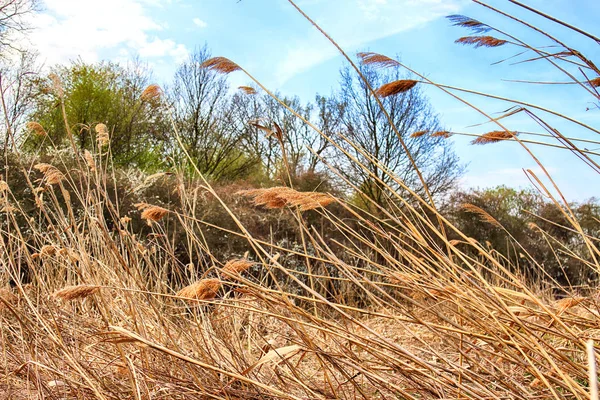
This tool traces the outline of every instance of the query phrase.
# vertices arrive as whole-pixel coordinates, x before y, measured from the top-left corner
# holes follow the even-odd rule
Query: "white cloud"
[[[352,50],[364,46],[370,42],[418,27],[418,26],[445,15],[456,13],[466,4],[466,0],[314,0],[304,3],[304,11],[315,19],[320,26],[330,35],[346,50]],[[277,66],[276,73],[277,84],[281,85],[294,76],[336,56],[337,52],[329,42],[313,28],[309,33],[289,45],[287,52]]]
[[[159,38],[157,34],[164,30],[164,26],[147,15],[147,7],[161,7],[152,0],[106,0],[102,1],[82,0],[45,0],[42,12],[33,16],[31,22],[34,29],[28,39],[33,47],[39,51],[42,59],[48,65],[66,62],[81,57],[84,61],[91,62],[98,61],[102,50],[113,50],[119,54],[138,54],[143,57],[172,57],[178,61],[188,53],[185,46],[170,39]]]
[[[193,23],[200,28],[205,28],[209,25],[207,23],[199,18],[195,17],[197,18],[193,18]]]

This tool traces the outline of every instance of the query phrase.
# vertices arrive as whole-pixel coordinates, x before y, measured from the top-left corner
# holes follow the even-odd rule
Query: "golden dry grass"
[[[145,232],[135,232],[131,217],[120,214],[120,199],[107,186],[115,171],[96,167],[92,153],[82,154],[87,164],[62,171],[47,162],[34,165],[48,185],[60,184],[62,198],[56,197],[53,186],[34,187],[36,173],[24,170],[19,178],[26,182],[36,216],[22,221],[9,215],[3,220],[0,283],[0,392],[6,399],[291,399],[593,399],[589,376],[599,339],[600,298],[595,287],[581,287],[559,300],[554,297],[551,283],[530,279],[492,248],[460,232],[428,202],[409,190],[406,199],[382,180],[376,181],[393,201],[372,206],[381,213],[370,213],[330,194],[298,191],[284,186],[240,191],[233,200],[221,197],[206,178],[198,184],[182,185],[173,192],[182,208],[170,210],[145,202],[136,203],[141,218],[154,223],[173,213],[163,224],[150,223]],[[255,236],[245,224],[247,210],[233,207],[242,196],[269,212],[288,216],[302,240],[298,243]],[[222,258],[205,244],[208,230],[243,239],[245,258]],[[219,226],[197,217],[194,207],[200,190],[210,194],[235,228]],[[590,270],[598,272],[597,238],[581,233],[580,239],[590,253],[575,254]],[[183,269],[174,241],[163,225],[178,224],[192,261]],[[216,57],[203,64],[207,68],[224,74],[242,69],[228,58]],[[378,53],[360,53],[363,62],[377,67],[400,67],[399,62]],[[453,23],[482,33],[490,28],[482,22],[455,15]],[[464,209],[500,229],[501,225],[484,210],[468,203]],[[108,126],[99,123],[95,128],[99,148],[109,144]],[[503,41],[479,38],[461,41],[478,46],[498,46]],[[14,181],[0,181],[3,200],[8,200]],[[576,232],[582,231],[565,207],[557,207]],[[328,205],[335,203],[352,217],[340,218]],[[509,131],[498,129],[483,136],[492,141]],[[152,88],[141,100],[154,100],[158,89]],[[177,177],[181,183],[190,177],[179,171]],[[24,283],[23,271],[29,272],[31,284]],[[65,95],[56,77],[55,90]],[[444,130],[430,136],[450,136]],[[544,232],[537,228],[534,233],[545,239]],[[450,231],[460,239],[447,240]],[[509,243],[518,252],[520,243]],[[429,133],[415,132],[413,138]]]

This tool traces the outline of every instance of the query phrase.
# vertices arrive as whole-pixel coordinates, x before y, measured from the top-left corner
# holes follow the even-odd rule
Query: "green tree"
[[[163,150],[166,145],[168,127],[160,101],[156,97],[144,98],[141,95],[150,82],[151,75],[148,69],[138,62],[134,62],[124,67],[114,63],[106,62],[95,64],[89,64],[79,61],[68,67],[59,67],[53,71],[55,79],[47,79],[40,85],[39,90],[43,95],[38,98],[32,118],[43,126],[48,133],[47,137],[30,136],[26,143],[26,147],[39,146],[43,149],[53,145],[61,146],[68,143],[68,134],[62,112],[61,102],[64,102],[66,117],[76,145],[80,150],[94,148],[96,138],[94,128],[96,124],[103,123],[108,127],[110,138],[110,147],[115,163],[119,165],[133,165],[145,169],[151,169],[161,164]]]

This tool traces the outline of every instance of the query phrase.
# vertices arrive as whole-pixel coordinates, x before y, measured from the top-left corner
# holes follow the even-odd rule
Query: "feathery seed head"
[[[507,40],[498,39],[491,36],[470,36],[466,37],[461,37],[454,42],[457,43],[467,45],[474,45],[475,48],[482,47],[498,47],[503,45],[507,43]]]
[[[430,132],[427,130],[420,130],[422,131],[418,131],[411,134],[410,137],[415,138],[417,138],[425,135]]]
[[[108,145],[110,141],[109,133],[106,125],[102,123],[100,123],[95,126],[96,135],[96,139],[99,147],[104,147]]]
[[[299,192],[293,189],[286,187],[272,187],[274,188],[247,190],[237,192],[237,194],[253,198],[254,205],[263,205],[268,208],[282,208],[286,206],[298,206],[303,211],[314,209],[327,206],[335,201],[333,197],[323,193],[313,192]]]
[[[40,171],[44,176],[45,183],[49,185],[57,184],[61,182],[65,177],[58,169],[50,164],[44,163],[39,163],[34,166],[34,168]]]
[[[469,203],[465,203],[460,206],[465,211],[471,213],[476,214],[482,222],[485,222],[500,228],[503,226],[494,218],[487,212],[481,208]]]
[[[448,131],[442,130],[443,131],[438,131],[431,133],[430,137],[437,137],[448,138],[452,136],[452,133]]]
[[[376,95],[383,98],[401,93],[406,92],[414,87],[419,81],[413,80],[398,80],[396,81],[385,84],[380,87],[375,91]]]
[[[393,67],[401,65],[399,62],[388,57],[387,56],[372,52],[361,52],[356,55],[361,59],[362,64],[367,65],[373,65],[379,67]]]
[[[161,93],[162,92],[160,86],[156,84],[152,84],[145,88],[140,97],[141,101],[147,102],[156,100],[160,99]]]
[[[158,206],[149,206],[144,208],[141,214],[141,218],[149,222],[153,221],[156,222],[160,220],[170,211],[166,209]]]
[[[234,259],[227,262],[222,269],[223,272],[227,272],[231,274],[239,274],[245,271],[256,263],[250,261],[246,259]]]
[[[246,94],[251,95],[257,94],[257,90],[252,87],[248,86],[239,86],[238,89],[242,91]]]
[[[213,71],[226,74],[237,71],[241,69],[237,64],[228,59],[224,57],[215,57],[202,62],[201,66],[210,70]]]
[[[100,286],[92,285],[79,285],[75,286],[69,286],[59,290],[55,292],[52,296],[66,301],[71,300],[79,299],[83,299],[88,297],[96,293],[100,290]]]
[[[26,124],[26,128],[31,131],[36,135],[42,137],[47,136],[47,133],[42,126],[42,125],[37,122],[31,121]]]
[[[481,145],[492,143],[500,142],[500,141],[513,139],[519,133],[512,131],[491,131],[480,136],[474,139],[471,143]]]
[[[482,33],[490,31],[493,28],[479,21],[466,16],[460,15],[451,15],[447,17],[453,24],[453,26],[458,26],[467,28],[471,30],[476,33]]]
[[[60,79],[57,74],[53,73],[52,73],[48,76],[52,82],[52,88],[57,96],[60,98],[64,98],[64,90]]]
[[[91,171],[96,171],[96,165],[93,157],[91,153],[86,149],[84,152],[84,158],[87,164]]]
[[[209,279],[204,279],[185,287],[178,292],[177,296],[182,298],[196,300],[211,300],[216,297],[221,286],[220,280],[215,278],[207,278]]]

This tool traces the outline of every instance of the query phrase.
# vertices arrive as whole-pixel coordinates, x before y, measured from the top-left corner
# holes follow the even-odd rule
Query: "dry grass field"
[[[95,151],[57,151],[51,160],[24,157],[0,184],[2,232],[0,271],[0,398],[13,399],[463,399],[597,399],[595,358],[600,337],[600,294],[594,284],[558,296],[551,279],[533,278],[489,246],[461,233],[436,207],[433,195],[420,196],[388,172],[403,194],[381,180],[387,201],[360,208],[338,194],[305,192],[287,185],[260,189],[240,188],[226,192],[197,173],[192,179],[183,169],[170,177],[180,208],[171,209],[148,198],[136,204],[137,212],[126,216],[121,212],[124,193],[115,192],[110,129],[98,123]],[[470,18],[454,15],[453,23],[480,33],[458,39],[461,44],[487,48],[515,44],[562,71],[599,104],[600,71],[585,55],[549,36],[556,49],[537,48]],[[537,232],[558,252],[567,252],[595,274],[600,266],[599,238],[586,234],[550,177],[527,174],[558,209],[582,245],[577,255],[541,227]],[[469,90],[444,86],[414,72],[414,80],[399,80],[371,90],[377,99],[407,91],[417,85],[433,85],[492,120],[495,127],[474,140],[481,145],[510,140],[535,155],[532,145],[504,126],[505,117],[491,116],[461,97]],[[597,171],[597,159],[544,121],[548,114],[599,135],[600,130],[566,115],[512,99],[506,99],[508,114],[519,112],[535,120],[562,147]],[[257,237],[246,223],[251,212],[275,215],[301,238],[299,246]],[[223,259],[207,246],[206,232],[244,241],[246,251],[237,258]],[[219,226],[198,217],[197,205],[208,198],[228,223]],[[406,68],[402,63],[377,53],[362,53],[360,61],[378,68]],[[248,73],[232,60],[216,56],[203,66],[220,73]],[[191,251],[191,263],[183,266],[174,249],[181,239]],[[473,204],[468,209],[489,224],[502,228],[496,218]],[[12,188],[16,182],[27,187],[28,204],[16,200]],[[542,268],[517,242],[511,244],[528,264]],[[151,85],[143,95],[160,101],[160,88]],[[355,145],[364,158],[377,165],[367,151],[350,142],[340,149]],[[265,133],[281,139],[286,132],[264,127]],[[44,129],[32,121],[28,127],[43,137]],[[210,267],[198,272],[196,256]],[[569,26],[584,39],[599,39]],[[184,236],[170,236],[173,226]],[[256,80],[257,90],[270,92]],[[143,222],[144,234],[133,227]],[[449,136],[449,132],[419,132]],[[60,94],[60,81],[53,88]]]

